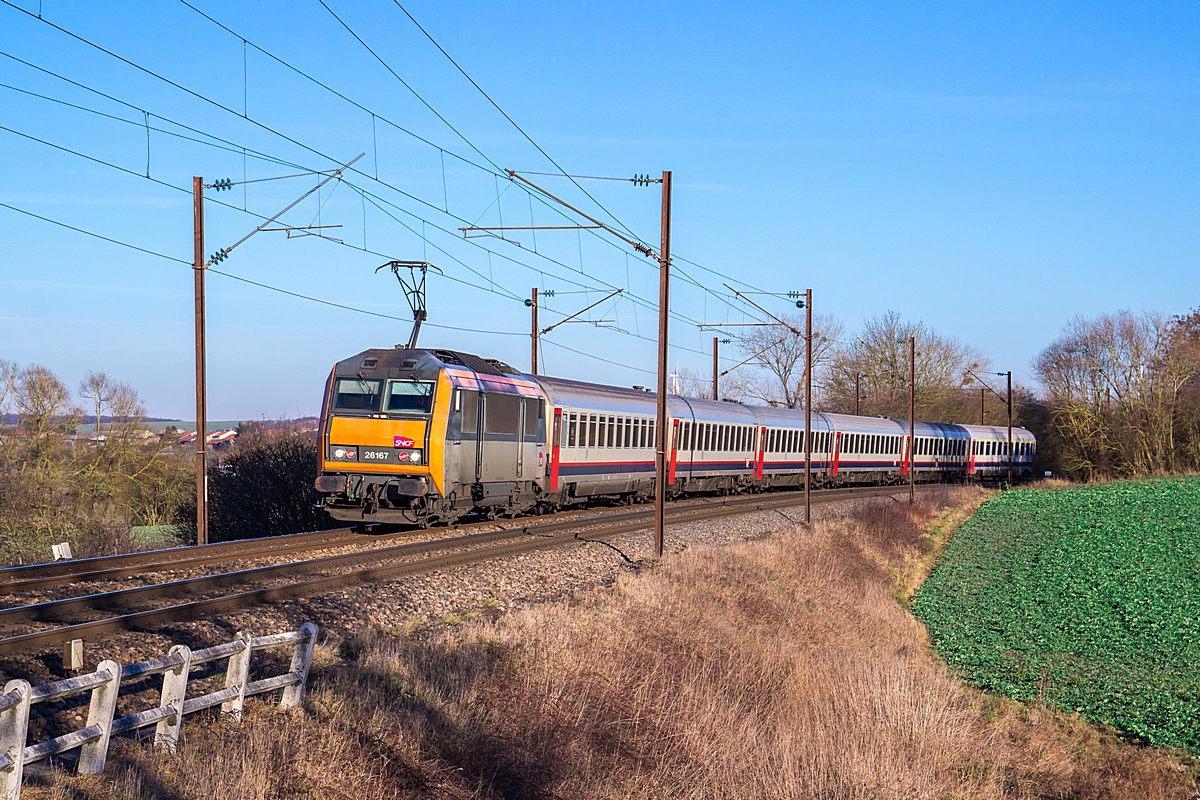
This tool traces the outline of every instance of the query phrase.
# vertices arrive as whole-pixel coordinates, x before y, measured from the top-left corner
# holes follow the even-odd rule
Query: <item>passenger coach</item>
[[[341,521],[422,524],[448,523],[469,512],[511,516],[548,511],[598,498],[633,502],[650,498],[654,490],[657,399],[651,392],[524,374],[499,361],[450,350],[371,349],[336,364],[327,382],[322,409],[320,470],[316,483],[324,509]],[[805,419],[803,410],[760,407],[673,395],[668,397],[667,494],[734,493],[804,485]],[[1007,428],[917,422],[913,439],[906,421],[822,413],[812,414],[811,474],[814,487],[900,483],[908,480],[909,450],[916,481],[997,481],[1008,476]],[[1029,431],[1014,427],[1013,475],[1020,480],[1031,476],[1036,443]]]

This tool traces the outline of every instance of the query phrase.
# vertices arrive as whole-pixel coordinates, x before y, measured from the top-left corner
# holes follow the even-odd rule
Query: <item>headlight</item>
[[[420,452],[413,452],[410,457],[410,461],[413,463],[420,463],[421,459],[421,455]]]

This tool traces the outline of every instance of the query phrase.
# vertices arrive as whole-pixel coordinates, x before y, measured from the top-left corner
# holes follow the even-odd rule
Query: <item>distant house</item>
[[[224,450],[236,440],[238,433],[236,428],[209,432],[206,437],[206,444],[209,449],[216,450]],[[178,441],[181,446],[188,445],[194,445],[196,438],[196,430],[180,432]]]

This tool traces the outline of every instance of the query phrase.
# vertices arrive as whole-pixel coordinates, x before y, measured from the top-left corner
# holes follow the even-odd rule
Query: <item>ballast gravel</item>
[[[519,607],[564,599],[611,584],[622,574],[649,567],[652,554],[651,531],[641,531],[598,542],[582,542],[394,580],[346,588],[316,596],[261,605],[194,621],[171,623],[151,630],[123,632],[84,642],[84,670],[91,671],[100,660],[110,659],[127,664],[164,655],[173,644],[181,643],[197,649],[229,641],[239,630],[261,635],[293,630],[308,620],[320,626],[319,642],[334,643],[374,633],[423,637],[478,616],[494,618]],[[667,525],[666,549],[678,552],[694,545],[721,545],[761,538],[789,529],[802,536],[802,505],[778,510],[758,511],[712,520]],[[66,677],[60,650],[0,658],[0,683],[21,677],[36,685]],[[42,707],[34,706],[30,742],[76,728],[87,708],[87,694]],[[157,704],[157,680],[139,690],[123,687],[118,715]],[[880,496],[813,504],[813,521],[845,516],[856,504],[890,501]],[[279,651],[273,656],[255,654],[257,677],[286,671],[286,653]],[[195,692],[221,688],[214,682],[211,688],[196,686]],[[223,661],[213,666],[223,670]]]

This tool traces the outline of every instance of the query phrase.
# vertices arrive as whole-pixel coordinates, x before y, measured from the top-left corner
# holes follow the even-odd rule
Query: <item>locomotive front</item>
[[[444,492],[444,445],[451,386],[440,363],[424,350],[372,349],[336,364],[329,378],[322,407],[320,470],[315,487],[323,495],[321,504],[335,519],[354,522],[426,523],[434,519]]]

